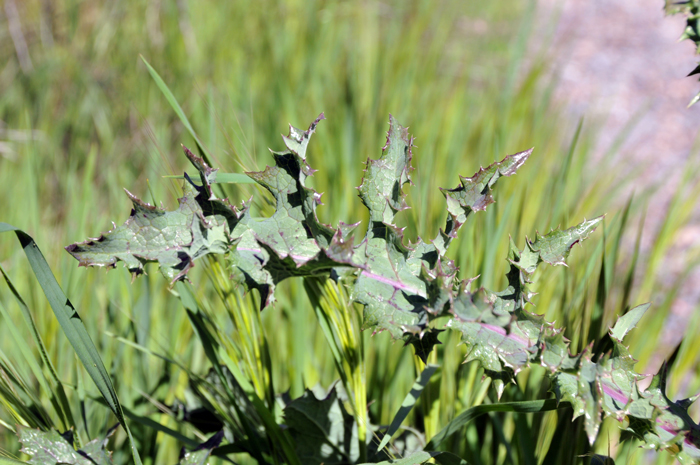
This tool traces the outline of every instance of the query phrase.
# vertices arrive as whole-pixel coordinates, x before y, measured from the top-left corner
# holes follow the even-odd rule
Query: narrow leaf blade
[[[149,73],[155,82],[157,86],[190,134],[196,142],[198,147],[202,152],[207,163],[211,166],[211,157],[195,132],[187,117],[174,96],[166,84],[157,72],[141,54],[141,58],[147,68]]]
[[[137,465],[141,465],[141,461],[127,425],[114,387],[96,348],[89,335],[77,311],[61,289],[44,257],[33,238],[21,230],[6,223],[0,222],[0,233],[14,231],[25,253],[37,279],[60,325],[86,370],[107,402],[110,408],[127,432],[131,445],[133,458]]]
[[[421,373],[415,382],[410,391],[405,398],[399,410],[392,421],[388,429],[377,450],[380,451],[388,444],[391,438],[398,430],[403,422],[417,402],[423,390],[428,383],[431,377],[438,367],[437,365],[428,365]]]
[[[217,173],[214,183],[220,183],[243,184],[254,184],[257,182],[245,174],[239,173]],[[162,178],[175,179],[185,179],[185,175],[167,175]],[[190,179],[195,175],[189,175]]]
[[[494,412],[535,413],[560,409],[569,408],[570,404],[567,402],[558,403],[555,399],[549,399],[545,400],[540,400],[489,404],[485,404],[469,408],[461,413],[451,421],[439,432],[434,436],[426,446],[425,450],[429,451],[434,450],[446,439],[457,432],[464,426],[477,417],[487,413]]]

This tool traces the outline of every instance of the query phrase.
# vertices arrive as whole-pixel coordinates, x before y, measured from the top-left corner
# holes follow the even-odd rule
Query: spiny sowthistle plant
[[[634,308],[620,318],[608,334],[611,351],[594,361],[592,345],[579,354],[572,354],[561,330],[525,308],[533,294],[527,288],[539,264],[564,265],[571,248],[590,234],[602,220],[601,216],[564,230],[557,229],[527,241],[521,250],[510,240],[508,287],[498,293],[486,289],[470,290],[470,281],[457,279],[457,267],[445,254],[469,216],[493,204],[492,189],[501,177],[514,175],[532,153],[532,149],[511,155],[469,177],[461,177],[457,188],[442,189],[447,205],[446,225],[433,240],[405,244],[402,230],[393,223],[397,213],[407,208],[402,186],[411,182],[412,137],[391,116],[388,137],[379,160],[368,159],[359,195],[370,214],[369,224],[363,240],[355,246],[352,233],[358,224],[341,224],[336,228],[320,223],[315,212],[321,196],[305,184],[313,172],[306,159],[307,145],[323,114],[305,131],[292,127],[284,142],[288,150],[273,153],[276,165],[248,175],[275,196],[276,210],[270,218],[253,218],[245,201],[239,209],[214,194],[217,171],[186,149],[185,153],[199,173],[199,184],[186,177],[178,210],[166,211],[148,204],[127,192],[133,203],[132,214],[124,224],[96,238],[66,247],[82,266],[113,266],[121,260],[134,275],[142,273],[146,262],[156,262],[171,283],[184,279],[196,259],[207,254],[225,254],[232,280],[246,289],[260,292],[262,310],[273,303],[275,286],[287,277],[330,278],[350,284],[352,300],[364,306],[363,326],[386,332],[413,345],[418,356],[425,360],[438,342],[438,333],[448,328],[460,332],[467,349],[466,361],[478,360],[500,395],[518,372],[534,363],[547,368],[557,402],[570,402],[575,417],[584,416],[585,430],[591,443],[595,440],[604,417],[610,416],[622,422],[625,432],[654,448],[671,450],[682,461],[696,463],[700,460],[700,428],[687,413],[693,399],[672,401],[665,396],[666,371],[664,366],[645,390],[636,385],[641,376],[633,370],[634,361],[622,340],[640,319],[649,305]],[[305,402],[316,401],[311,395]]]

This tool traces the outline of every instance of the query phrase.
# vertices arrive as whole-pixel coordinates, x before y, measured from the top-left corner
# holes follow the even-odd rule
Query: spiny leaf
[[[460,177],[461,185],[453,189],[441,189],[446,198],[448,211],[455,224],[463,225],[471,212],[485,210],[488,205],[495,202],[492,196],[492,188],[501,176],[511,176],[521,167],[531,154],[533,149],[510,155],[500,162],[494,163],[485,169],[481,168],[473,177]]]
[[[467,361],[477,360],[483,367],[487,376],[491,377],[499,398],[506,384],[522,369],[541,357],[540,348],[543,344],[550,349],[542,363],[556,369],[563,365],[571,365],[567,347],[558,331],[541,316],[526,311],[525,306],[531,296],[527,286],[539,263],[563,264],[573,244],[586,238],[600,221],[600,217],[563,231],[555,230],[544,236],[538,235],[534,242],[528,240],[524,250],[519,250],[512,241],[508,260],[512,266],[507,274],[509,286],[503,291],[496,293],[483,289],[471,294],[462,288],[449,298],[450,304],[449,312],[455,317],[446,325],[462,332],[462,340],[467,346]]]
[[[671,401],[666,395],[666,387],[667,367],[664,363],[648,388],[640,393],[637,389],[631,389],[623,394],[630,397],[625,408],[613,413],[620,417],[626,418],[628,422],[626,430],[639,439],[643,440],[648,446],[661,450],[668,450],[675,454],[681,463],[700,463],[700,426],[691,419],[688,409],[698,396],[678,401]]]
[[[158,262],[162,273],[173,283],[184,278],[196,259],[210,253],[226,253],[230,243],[229,233],[246,211],[239,211],[213,195],[210,185],[215,178],[216,171],[207,166],[205,162],[185,148],[187,156],[200,173],[202,186],[196,186],[188,177],[183,186],[184,195],[179,200],[179,209],[170,212],[146,203],[126,191],[133,204],[131,215],[123,225],[113,229],[97,238],[67,246],[66,250],[79,261],[80,266],[115,266],[117,261],[123,261],[134,276],[142,273],[146,262]]]
[[[551,376],[554,392],[558,402],[570,402],[573,409],[573,419],[584,415],[584,425],[588,438],[591,443],[595,440],[602,421],[599,404],[600,395],[596,381],[596,366],[591,360],[589,352],[584,352],[578,356],[579,362],[571,369],[567,370],[553,371]],[[568,356],[568,345],[565,349]]]
[[[420,268],[408,269],[407,262],[409,250],[403,243],[403,231],[393,224],[396,212],[406,209],[405,196],[401,189],[409,181],[412,139],[408,134],[408,130],[399,124],[390,115],[390,125],[386,143],[382,150],[382,156],[376,160],[368,159],[362,183],[359,187],[360,197],[370,213],[370,221],[364,241],[355,249],[354,260],[356,265],[363,268],[355,284],[352,299],[365,305],[364,316],[364,327],[378,326],[379,330],[388,329],[394,338],[400,338],[404,332],[402,326],[411,326],[421,323],[420,308],[426,301],[425,283],[417,275]]]
[[[544,236],[536,235],[536,240],[533,242],[528,241],[528,245],[533,252],[538,252],[541,260],[552,265],[565,265],[565,260],[568,256],[573,245],[587,238],[590,233],[594,231],[600,221],[602,221],[603,217],[599,217],[588,221],[584,220],[581,224],[565,230],[555,230]]]
[[[22,452],[32,457],[28,463],[39,465],[64,464],[83,465],[112,465],[111,452],[104,451],[109,436],[103,439],[96,439],[87,444],[82,450],[76,451],[72,443],[72,432],[62,435],[54,430],[48,432],[19,426],[17,433],[22,446]]]
[[[419,356],[425,359],[438,341],[438,331],[428,327],[431,311],[436,317],[443,311],[455,282],[456,266],[443,254],[470,212],[482,210],[492,201],[491,190],[500,177],[513,175],[530,155],[531,150],[512,155],[479,171],[471,178],[461,178],[461,187],[445,191],[448,205],[447,226],[430,244],[420,240],[414,245],[404,245],[402,231],[393,224],[395,213],[407,208],[402,186],[410,181],[412,140],[407,130],[390,117],[390,127],[381,157],[376,160],[369,159],[363,181],[359,188],[361,199],[370,211],[371,220],[363,242],[354,249],[351,233],[356,225],[340,224],[337,230],[319,222],[315,213],[321,196],[305,185],[306,178],[314,173],[305,159],[308,143],[323,115],[322,113],[305,132],[293,127],[284,139],[288,151],[272,153],[277,164],[260,172],[246,173],[275,197],[276,209],[270,218],[252,218],[246,204],[239,210],[214,195],[211,186],[216,181],[217,171],[185,148],[185,153],[200,175],[201,186],[196,185],[186,176],[185,193],[176,211],[168,212],[146,204],[130,194],[135,209],[125,224],[95,239],[69,246],[67,250],[85,266],[113,266],[121,259],[134,274],[142,273],[145,262],[157,261],[165,275],[173,282],[184,278],[197,257],[210,253],[226,253],[235,281],[260,292],[262,309],[274,301],[274,286],[287,277],[329,275],[333,268],[348,267],[361,269],[354,286],[353,299],[365,305],[364,326],[387,330],[396,338],[403,338],[414,345]]]
[[[631,322],[640,318],[650,305],[646,304],[629,311],[626,317],[622,317],[611,331],[614,347],[613,353],[602,357],[597,363],[592,362],[590,346],[576,357],[568,357],[568,364],[557,371],[552,372],[553,388],[558,400],[571,402],[574,409],[574,418],[583,415],[585,428],[591,445],[596,439],[603,415],[611,415],[621,421],[625,418],[622,411],[637,394],[636,382],[643,377],[634,371],[634,360],[616,335],[627,334],[621,328],[631,329]],[[560,350],[565,348],[568,356],[568,344],[564,345],[559,344]]]
[[[500,397],[505,382],[509,382],[517,371],[534,363],[540,364],[549,370],[557,402],[569,402],[576,418],[583,415],[585,429],[591,444],[595,441],[603,418],[609,416],[629,424],[625,429],[650,447],[669,450],[692,463],[700,461],[700,428],[688,415],[688,408],[695,398],[674,402],[665,396],[666,370],[665,365],[647,390],[640,391],[636,383],[644,377],[634,370],[635,361],[621,340],[640,319],[649,306],[645,304],[631,310],[617,322],[609,332],[613,343],[613,353],[604,355],[596,362],[592,361],[591,346],[576,356],[570,354],[568,341],[549,323],[540,316],[529,313],[517,304],[518,299],[508,298],[482,289],[474,293],[463,291],[453,298],[450,312],[455,316],[447,325],[462,332],[464,343],[468,346],[467,361],[476,360],[483,366],[485,375],[491,377]],[[518,270],[519,261],[513,260],[512,265]]]
[[[617,340],[622,341],[628,332],[633,329],[650,306],[652,304],[648,303],[634,308],[618,319],[614,327],[610,331],[610,335]]]
[[[283,138],[288,150],[284,152],[272,152],[276,163],[274,167],[269,166],[262,172],[245,173],[269,191],[276,200],[276,210],[270,218],[254,219],[245,213],[231,235],[236,246],[231,252],[229,259],[234,272],[234,279],[248,287],[257,289],[261,292],[263,308],[274,301],[274,286],[284,279],[294,276],[312,276],[318,274],[328,274],[332,268],[339,266],[351,266],[352,247],[353,243],[351,233],[354,225],[342,225],[336,230],[318,221],[315,208],[320,202],[321,195],[305,185],[306,178],[314,173],[306,161],[306,151],[309,140],[319,122],[325,117],[322,113],[305,132],[290,126],[290,134]]]
[[[551,325],[546,324],[541,316],[529,313],[518,308],[511,312],[502,305],[498,305],[499,297],[482,288],[474,294],[463,292],[455,297],[451,311],[455,316],[446,325],[462,333],[462,342],[468,347],[465,362],[477,360],[483,367],[487,376],[491,377],[499,397],[503,393],[504,384],[510,381],[517,372],[526,367],[534,360],[538,352],[538,343],[546,335],[552,334],[553,330]]]
[[[411,150],[413,138],[408,135],[408,128],[401,127],[390,114],[390,125],[385,146],[382,149],[382,155],[378,160],[368,159],[362,184],[358,188],[360,192],[360,197],[370,212],[370,221],[392,224],[396,213],[408,208],[405,202],[405,195],[402,191],[402,186],[410,181],[411,162],[412,154]]]
[[[202,185],[195,185],[187,175],[179,208],[174,211],[165,211],[145,203],[128,193],[134,205],[130,218],[122,225],[96,238],[66,248],[84,266],[113,266],[121,259],[134,274],[141,274],[146,262],[158,262],[163,273],[172,283],[185,277],[197,258],[210,253],[227,254],[235,280],[249,289],[258,289],[262,296],[261,304],[263,308],[273,302],[275,284],[288,277],[328,274],[333,267],[351,266],[353,225],[341,224],[337,230],[319,222],[316,216],[316,207],[320,202],[320,194],[305,186],[305,179],[314,173],[306,161],[306,151],[309,140],[320,120],[324,118],[322,113],[305,132],[290,126],[289,136],[283,138],[288,150],[273,153],[277,165],[247,175],[272,193],[276,202],[276,212],[269,218],[252,218],[245,202],[240,210],[232,207],[226,199],[218,199],[211,188],[216,179],[218,171],[183,147],[188,158],[198,171]]]
[[[340,400],[334,387],[324,399],[317,399],[312,391],[306,390],[303,396],[294,400],[287,405],[284,411],[285,422],[295,445],[297,453],[304,464],[334,464],[355,463],[360,455],[357,432],[357,426],[352,416],[347,413]]]
[[[362,184],[359,188],[362,201],[370,211],[370,223],[363,241],[355,250],[353,257],[355,264],[362,269],[355,283],[352,299],[364,305],[364,327],[376,327],[375,331],[387,330],[395,338],[402,337],[416,348],[416,354],[425,360],[435,344],[439,343],[436,329],[428,327],[429,320],[442,312],[442,308],[447,304],[457,271],[452,261],[445,257],[445,253],[456,233],[471,212],[485,209],[492,202],[491,189],[500,177],[513,175],[529,156],[532,150],[511,155],[468,178],[461,178],[461,187],[443,191],[447,200],[447,220],[445,229],[429,244],[420,239],[413,245],[404,245],[403,231],[393,224],[395,214],[407,208],[402,186],[410,181],[412,142],[407,130],[390,117],[390,126],[381,158],[368,160]]]

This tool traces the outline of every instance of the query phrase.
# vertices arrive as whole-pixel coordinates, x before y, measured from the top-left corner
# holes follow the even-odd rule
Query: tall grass
[[[148,200],[174,206],[179,184],[161,176],[181,173],[186,165],[178,144],[196,144],[139,59],[141,53],[163,77],[216,166],[230,172],[261,169],[272,161],[266,148],[279,149],[288,122],[302,128],[324,110],[327,117],[310,143],[310,165],[320,171],[309,181],[317,191],[326,193],[319,215],[323,223],[367,221],[356,192],[366,157],[379,155],[390,112],[416,136],[414,185],[408,192],[410,209],[397,217],[409,237],[433,238],[444,219],[444,202],[437,187],[454,187],[459,178],[505,155],[535,146],[534,154],[518,175],[499,184],[494,205],[471,221],[451,250],[463,278],[479,276],[475,284],[497,288],[504,283],[509,233],[521,247],[525,236],[608,212],[604,228],[571,255],[570,268],[551,268],[538,274],[537,311],[562,324],[577,350],[604,334],[616,315],[661,291],[656,275],[662,258],[692,207],[692,177],[686,178],[647,261],[640,260],[634,245],[647,191],[638,187],[636,198],[627,202],[628,183],[608,160],[589,163],[595,135],[548,99],[555,82],[547,81],[547,55],[534,53],[523,59],[532,30],[534,4],[505,2],[364,1],[150,2],[14,1],[28,53],[20,60],[7,16],[0,23],[0,196],[6,201],[1,220],[24,228],[37,240],[67,294],[71,297],[112,376],[120,400],[134,419],[133,429],[144,463],[176,463],[181,441],[144,425],[148,418],[193,439],[195,430],[178,419],[173,406],[191,396],[190,375],[205,376],[209,362],[184,309],[155,271],[132,282],[124,269],[107,274],[79,269],[61,247],[125,220],[129,207],[122,186]],[[278,305],[252,318],[255,296],[242,297],[229,287],[218,262],[198,264],[192,274],[195,295],[218,343],[250,369],[243,373],[261,399],[274,404],[274,392],[300,396],[306,387],[327,386],[347,372],[349,386],[357,386],[352,366],[338,368],[301,282],[283,282],[277,290]],[[571,421],[564,413],[484,415],[445,444],[473,463],[573,463],[575,455],[591,452],[578,434],[564,450],[556,426]],[[96,400],[99,394],[77,361],[13,241],[0,241],[0,259],[31,312],[59,379],[63,382],[81,441],[98,436],[117,420]],[[496,401],[475,364],[461,365],[463,351],[451,333],[435,356],[441,366],[408,419],[433,433],[463,409]],[[389,424],[419,373],[409,350],[391,342],[388,335],[364,332],[365,378],[366,395],[370,424]],[[18,450],[11,428],[21,422],[64,429],[64,418],[35,373],[1,366],[7,385],[26,385],[22,399],[38,411],[13,413],[7,406],[0,409],[0,441],[11,455]],[[645,367],[673,299],[655,299],[653,312],[632,335],[633,353]],[[696,338],[686,337],[679,350],[671,393],[690,394],[699,387]],[[519,376],[519,385],[506,390],[505,402],[545,397],[548,386],[541,372],[534,369]],[[226,192],[235,203],[254,195],[254,213],[264,216],[272,211],[267,194],[251,185],[229,185]],[[10,325],[1,324],[0,337],[3,364],[22,360],[22,344],[12,343]],[[631,446],[618,447],[619,463],[668,463],[666,454],[649,458]],[[0,291],[2,318],[20,323],[22,316],[9,291]],[[617,426],[606,426],[594,450],[601,453],[617,448]],[[129,460],[124,433],[113,440],[118,464]],[[30,340],[29,329],[17,324],[16,334]],[[636,281],[638,267],[643,267],[643,282]],[[16,371],[18,381],[6,381]]]

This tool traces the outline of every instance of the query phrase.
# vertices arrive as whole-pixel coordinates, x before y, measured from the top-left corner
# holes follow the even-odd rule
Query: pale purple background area
[[[540,22],[560,16],[553,43],[555,60],[554,71],[560,79],[555,98],[564,104],[575,119],[581,116],[602,123],[595,156],[603,156],[621,131],[638,114],[641,119],[617,154],[622,162],[633,167],[643,166],[640,182],[659,182],[668,179],[650,203],[642,249],[648,251],[687,162],[692,158],[700,163],[697,137],[700,132],[700,102],[688,109],[688,102],[700,91],[700,83],[695,77],[685,77],[700,61],[690,41],[678,42],[686,22],[682,16],[664,16],[662,0],[543,0],[538,3]],[[691,313],[700,306],[700,267],[691,273],[674,305],[662,338],[664,347],[646,369],[655,370],[669,351],[682,337]],[[669,285],[677,279],[693,249],[700,247],[700,204],[696,204],[691,220],[677,235],[670,255],[666,257],[662,266],[664,282]],[[660,303],[663,296],[655,296],[654,301]]]

